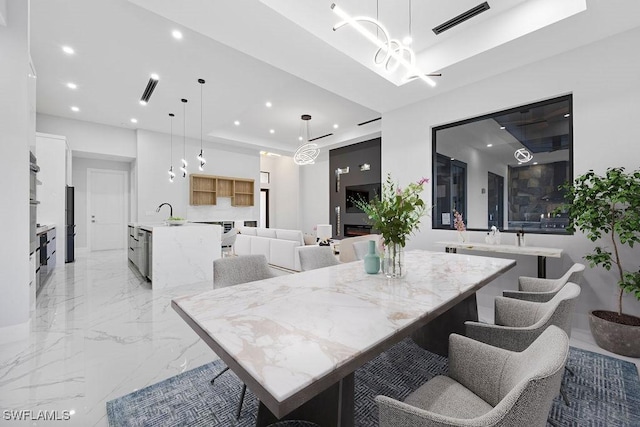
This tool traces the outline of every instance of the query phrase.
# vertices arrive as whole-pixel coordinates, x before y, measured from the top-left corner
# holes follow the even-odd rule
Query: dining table
[[[383,274],[366,274],[362,260],[218,289],[172,299],[171,305],[182,318],[260,400],[256,425],[265,426],[280,420],[294,419],[311,421],[323,426],[354,426],[354,371],[409,335],[428,347],[431,341],[445,341],[439,345],[447,346],[449,326],[455,333],[464,327],[464,320],[477,320],[477,307],[458,307],[475,305],[475,292],[514,266],[516,261],[509,259],[416,250],[411,250],[404,253],[405,275],[400,278],[388,278]],[[449,319],[436,327],[437,335],[429,333],[429,327],[452,311],[462,315],[455,326]]]

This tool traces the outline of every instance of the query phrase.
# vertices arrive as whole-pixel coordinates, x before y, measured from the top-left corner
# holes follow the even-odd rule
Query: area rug
[[[209,381],[226,366],[218,360],[111,401],[107,402],[109,426],[255,426],[258,402],[252,393],[248,390],[239,420],[234,419],[243,383],[230,371],[223,373],[212,386]],[[571,347],[568,365],[576,375],[565,374],[563,382],[571,406],[566,406],[560,397],[556,398],[549,416],[557,426],[640,426],[640,382],[635,364],[626,361]],[[374,399],[376,395],[381,394],[401,400],[433,376],[447,373],[447,359],[422,349],[407,338],[356,371],[355,376],[355,425],[362,427],[377,426],[377,410]]]

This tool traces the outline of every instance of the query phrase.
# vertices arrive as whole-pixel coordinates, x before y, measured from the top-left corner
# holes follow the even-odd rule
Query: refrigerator
[[[65,231],[66,235],[65,238],[66,244],[65,263],[70,263],[75,261],[75,234],[76,236],[75,228],[74,205],[74,187],[70,186],[66,186],[65,199],[65,212],[66,222]]]

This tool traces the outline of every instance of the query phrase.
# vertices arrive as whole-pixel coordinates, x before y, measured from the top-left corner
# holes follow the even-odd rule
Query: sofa
[[[234,248],[236,255],[255,255],[260,254],[265,256],[269,264],[290,270],[301,271],[300,261],[297,248],[305,245],[303,234],[300,230],[291,230],[267,228],[243,227],[239,227],[239,233],[236,238]]]

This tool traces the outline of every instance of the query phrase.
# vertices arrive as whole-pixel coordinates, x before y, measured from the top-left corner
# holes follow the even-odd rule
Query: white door
[[[88,188],[87,195],[89,248],[93,251],[119,249],[124,249],[125,245],[127,201],[127,177],[125,171],[88,169]]]

